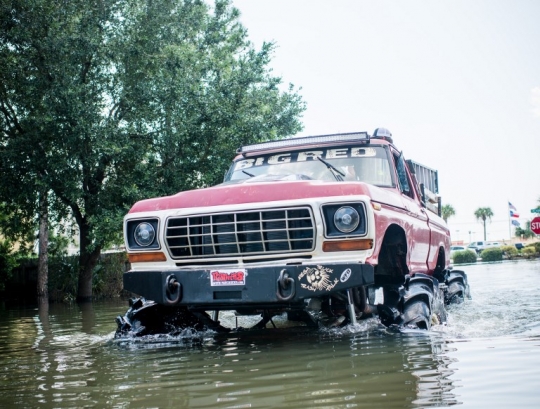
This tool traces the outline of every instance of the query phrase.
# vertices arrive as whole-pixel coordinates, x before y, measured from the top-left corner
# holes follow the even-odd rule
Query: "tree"
[[[446,223],[448,222],[448,218],[449,218],[455,215],[455,210],[452,205],[448,204],[442,206],[441,211],[442,217]]]
[[[516,227],[515,232],[515,236],[518,238],[522,238],[526,239],[535,237],[535,235],[533,231],[532,233],[531,226],[531,221],[527,221],[524,229],[520,227]]]
[[[487,240],[486,227],[486,220],[490,220],[493,216],[493,213],[491,209],[492,208],[486,207],[482,208],[478,208],[474,213],[475,217],[479,222],[481,220],[483,224],[484,234],[484,240]]]
[[[78,300],[86,300],[92,297],[92,273],[102,248],[121,239],[123,215],[136,200],[212,184],[220,181],[235,149],[240,145],[293,135],[302,129],[299,119],[306,106],[292,85],[283,90],[281,78],[272,76],[268,65],[275,45],[266,42],[257,52],[248,40],[246,31],[238,21],[239,13],[227,0],[217,0],[212,7],[202,0],[74,0],[67,2],[48,0],[14,0],[0,3],[0,145],[2,174],[7,173],[6,181],[0,181],[0,198],[15,207],[22,203],[29,213],[37,214],[39,193],[43,187],[49,194],[49,220],[75,219],[80,239]],[[14,196],[8,194],[22,178],[28,182]]]

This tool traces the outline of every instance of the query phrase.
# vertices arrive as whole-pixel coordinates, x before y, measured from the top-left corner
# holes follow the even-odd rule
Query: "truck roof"
[[[255,155],[264,152],[268,153],[286,151],[292,148],[311,147],[315,146],[318,147],[331,146],[348,145],[352,143],[359,144],[364,144],[368,145],[373,138],[383,142],[392,144],[391,133],[383,128],[377,128],[374,133],[374,136],[370,136],[368,132],[363,131],[357,132],[321,135],[296,138],[291,138],[271,141],[250,145],[244,146],[238,149],[237,153],[245,157]]]

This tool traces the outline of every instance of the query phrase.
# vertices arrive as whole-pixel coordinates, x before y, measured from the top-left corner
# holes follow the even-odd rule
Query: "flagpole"
[[[511,241],[512,238],[511,233],[511,218],[512,220],[511,214],[510,203],[508,199],[507,201],[508,205],[506,206],[508,207],[507,212],[509,223],[509,240]]]

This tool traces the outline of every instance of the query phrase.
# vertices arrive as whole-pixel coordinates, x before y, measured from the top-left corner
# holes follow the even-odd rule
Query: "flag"
[[[511,224],[517,227],[521,226],[520,225],[520,223],[516,220],[512,220],[511,222],[513,223]]]
[[[509,211],[510,217],[517,218],[519,218],[519,214],[517,213],[517,209],[510,203],[512,202],[508,202]]]

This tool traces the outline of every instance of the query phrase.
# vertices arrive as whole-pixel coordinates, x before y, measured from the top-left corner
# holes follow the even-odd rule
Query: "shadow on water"
[[[116,340],[111,342],[122,352],[129,351],[131,358],[134,351],[138,352],[135,365],[151,366],[159,385],[172,385],[183,398],[182,407],[397,407],[438,406],[456,403],[446,355],[448,347],[441,336],[435,332],[415,331],[389,332],[374,319],[360,324],[339,329],[319,330],[302,327],[294,327],[223,334],[200,333],[194,334],[186,333],[177,337],[151,336],[135,340]],[[149,363],[146,353],[153,357]]]
[[[540,262],[472,266],[468,268],[473,300],[451,309],[449,325],[436,327],[429,331],[390,332],[373,319],[342,328],[322,330],[296,326],[221,334],[187,330],[175,337],[160,336],[114,340],[115,316],[125,313],[127,302],[117,301],[78,305],[46,304],[16,308],[0,307],[0,403],[0,407],[34,407],[47,408],[80,407],[111,407],[132,408],[155,407],[195,408],[282,407],[375,408],[463,406],[467,407],[525,407],[540,400],[535,386],[540,375],[540,308],[536,299],[539,288]]]

